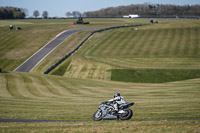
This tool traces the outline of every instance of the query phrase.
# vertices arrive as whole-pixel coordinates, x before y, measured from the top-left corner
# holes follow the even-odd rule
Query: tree
[[[72,14],[73,17],[80,17],[81,15],[82,14],[78,11],[73,11]]]
[[[47,19],[48,17],[48,11],[44,11],[42,15],[44,19]]]
[[[138,4],[134,5],[134,4],[126,6],[112,7],[102,9],[95,11],[86,12],[83,14],[87,17],[122,17],[123,15],[134,14],[138,14],[145,17],[150,15],[151,16],[164,16],[162,15],[168,16],[183,15],[197,16],[198,17],[200,13],[200,4],[194,5],[182,5],[184,6],[178,5],[171,5],[165,4],[167,5],[160,4],[156,4],[146,3],[144,4]]]
[[[37,10],[36,9],[33,13],[33,15],[36,19],[40,14],[38,10]]]
[[[71,12],[67,12],[65,15],[68,17],[72,16],[72,13]]]
[[[29,13],[28,9],[24,8],[21,8],[21,11],[26,15],[24,16],[29,16]]]
[[[24,12],[21,8],[11,7],[0,7],[0,19],[23,19],[27,16],[26,15]]]

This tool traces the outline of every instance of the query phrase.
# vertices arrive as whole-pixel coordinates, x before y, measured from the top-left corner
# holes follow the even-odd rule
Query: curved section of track
[[[59,45],[70,36],[75,33],[81,31],[93,30],[102,29],[102,27],[93,27],[91,28],[87,28],[73,29],[64,31],[60,33],[53,39],[44,46],[34,54],[30,57],[18,67],[13,71],[24,72],[29,72],[38,64],[50,53]]]

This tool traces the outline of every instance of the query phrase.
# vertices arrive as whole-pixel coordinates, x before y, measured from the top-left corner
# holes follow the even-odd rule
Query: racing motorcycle
[[[129,108],[129,107],[134,105],[134,103],[132,102],[129,103],[129,102],[122,104],[119,106],[119,110],[120,111],[116,112],[113,105],[113,102],[111,102],[105,101],[107,102],[102,102],[99,106],[97,111],[93,114],[93,120],[95,121],[99,121],[103,119],[114,119],[127,120],[131,119],[132,115],[133,115],[133,111],[130,109]]]

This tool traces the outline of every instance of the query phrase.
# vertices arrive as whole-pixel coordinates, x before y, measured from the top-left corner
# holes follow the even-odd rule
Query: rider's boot
[[[114,112],[117,113],[118,113],[118,105],[116,104],[114,104],[114,110],[115,108]]]

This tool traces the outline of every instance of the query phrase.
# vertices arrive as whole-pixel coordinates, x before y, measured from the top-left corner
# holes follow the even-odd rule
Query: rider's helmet
[[[115,93],[114,96],[114,98],[120,96],[120,93]]]

